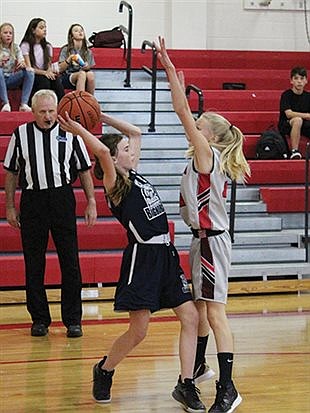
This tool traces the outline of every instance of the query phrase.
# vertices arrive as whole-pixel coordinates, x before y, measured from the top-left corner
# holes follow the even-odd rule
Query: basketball
[[[58,104],[58,114],[65,118],[65,112],[68,112],[70,118],[76,121],[90,131],[100,122],[100,117],[101,111],[99,103],[93,95],[87,92],[83,91],[74,91],[69,93],[65,94]]]

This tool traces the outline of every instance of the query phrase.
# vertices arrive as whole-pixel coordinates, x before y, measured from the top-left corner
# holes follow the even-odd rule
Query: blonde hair
[[[116,167],[116,179],[114,187],[109,191],[106,194],[114,204],[115,206],[119,205],[123,198],[127,195],[131,188],[132,184],[131,180],[125,175],[120,173]],[[103,134],[101,138],[98,139],[109,148],[111,156],[117,156],[118,146],[119,142],[122,141],[123,137],[121,134],[116,134],[111,133],[107,134]],[[97,179],[102,180],[103,178],[104,172],[102,169],[98,158],[95,155],[95,161],[94,174]]]
[[[216,141],[209,142],[210,146],[219,150],[221,154],[220,157],[220,171],[234,180],[243,182],[246,181],[246,176],[250,176],[250,168],[248,163],[245,158],[243,151],[243,146],[244,136],[238,127],[231,124],[222,116],[213,112],[205,112],[197,119],[196,124],[198,126],[207,122],[210,129],[216,139]],[[190,146],[186,154],[188,157],[193,157],[195,150],[194,146]]]
[[[4,27],[7,26],[11,27],[12,31],[12,41],[9,47],[10,53],[14,58],[15,60],[17,56],[16,53],[16,49],[14,45],[14,42],[15,32],[14,28],[12,24],[8,22],[4,22],[6,23],[1,24],[0,29],[0,49],[4,48],[5,47],[2,41],[1,34]]]

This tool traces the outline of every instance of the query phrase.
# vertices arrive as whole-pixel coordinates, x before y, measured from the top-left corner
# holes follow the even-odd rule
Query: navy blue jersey
[[[114,216],[117,218],[127,231],[128,241],[131,243],[146,241],[155,236],[168,233],[168,222],[165,210],[161,200],[155,188],[142,176],[135,171],[131,170],[129,178],[132,182],[132,187],[127,195],[117,207],[109,200],[109,206]]]

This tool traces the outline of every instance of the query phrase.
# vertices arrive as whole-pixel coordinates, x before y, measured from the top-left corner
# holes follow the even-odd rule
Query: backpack
[[[257,143],[256,148],[256,158],[264,160],[271,159],[277,160],[284,159],[288,159],[288,149],[287,144],[281,134],[277,131],[273,129],[270,129],[263,132],[262,133]]]
[[[124,56],[126,52],[126,43],[124,35],[122,31],[119,26],[117,26],[112,29],[98,32],[93,32],[92,36],[90,36],[88,40],[93,45],[90,47],[103,48],[119,48],[123,46],[124,44]]]

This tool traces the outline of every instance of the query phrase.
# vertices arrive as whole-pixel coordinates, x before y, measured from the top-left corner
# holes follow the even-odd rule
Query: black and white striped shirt
[[[62,130],[56,122],[50,129],[44,130],[38,127],[35,122],[30,122],[19,126],[14,132],[9,143],[4,162],[4,168],[9,171],[15,173],[19,173],[19,184],[22,189],[29,189],[38,190],[55,188],[66,185],[74,181],[77,175],[77,172],[87,170],[92,166],[86,148],[82,139]]]

